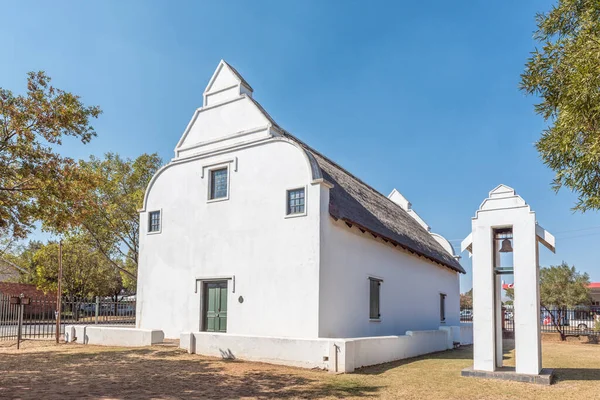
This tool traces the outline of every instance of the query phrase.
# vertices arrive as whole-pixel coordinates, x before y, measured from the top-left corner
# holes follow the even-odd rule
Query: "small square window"
[[[304,214],[305,210],[305,188],[299,188],[301,189],[288,190],[287,195],[287,215],[300,214]]]
[[[161,212],[159,211],[151,211],[153,212],[149,212],[148,228],[148,232],[159,232],[161,228]]]
[[[210,200],[227,198],[228,194],[228,168],[219,168],[221,169],[210,170],[210,183],[209,198]]]

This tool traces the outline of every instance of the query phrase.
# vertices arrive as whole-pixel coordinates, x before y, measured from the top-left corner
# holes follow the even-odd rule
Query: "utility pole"
[[[60,336],[61,312],[62,305],[61,302],[62,298],[61,297],[62,270],[62,240],[60,240],[59,243],[58,269],[58,276],[57,295],[57,299],[56,303],[57,307],[56,322],[56,342],[58,345]]]

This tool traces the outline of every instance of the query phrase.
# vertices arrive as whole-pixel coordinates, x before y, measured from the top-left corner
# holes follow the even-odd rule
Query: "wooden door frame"
[[[234,294],[235,292],[235,276],[230,276],[217,277],[201,278],[196,278],[195,283],[195,292],[200,294],[199,299],[200,303],[199,312],[199,328],[200,332],[206,332],[205,328],[205,319],[206,307],[204,298],[205,298],[205,283],[225,282],[227,285],[227,294],[229,294],[230,286]],[[231,286],[229,283],[231,280]],[[229,319],[229,313],[227,317]],[[229,300],[228,305],[229,307]]]

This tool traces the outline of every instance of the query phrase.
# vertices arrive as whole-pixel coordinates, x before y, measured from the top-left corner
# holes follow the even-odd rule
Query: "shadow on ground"
[[[248,397],[271,398],[320,398],[329,396],[339,398],[352,396],[367,397],[376,396],[379,387],[359,384],[350,379],[330,379],[325,372],[306,371],[304,375],[290,374],[289,368],[190,356],[180,350],[144,349],[84,351],[61,353],[51,352],[5,353],[0,355],[0,398],[30,398],[41,399],[90,397],[95,398],[105,397],[116,398],[231,398]]]

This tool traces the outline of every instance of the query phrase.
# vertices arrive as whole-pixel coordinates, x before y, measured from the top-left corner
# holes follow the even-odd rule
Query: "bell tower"
[[[472,231],[462,243],[461,251],[467,250],[472,257],[473,281],[473,326],[474,358],[473,371],[487,372],[506,371],[519,375],[539,375],[542,369],[541,348],[538,242],[554,252],[556,247],[554,237],[537,224],[535,213],[530,207],[513,189],[505,185],[499,185],[489,193],[488,197],[483,201],[472,220]],[[503,275],[514,274],[514,330],[516,361],[516,367],[513,372],[503,366],[503,354],[502,339],[504,318],[501,299]]]

